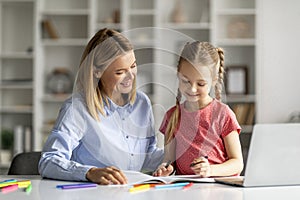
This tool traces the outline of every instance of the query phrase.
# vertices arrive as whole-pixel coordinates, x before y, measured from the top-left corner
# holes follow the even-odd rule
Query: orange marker
[[[190,188],[193,184],[193,182],[190,182],[190,183],[184,186],[183,187],[182,189],[184,190]]]

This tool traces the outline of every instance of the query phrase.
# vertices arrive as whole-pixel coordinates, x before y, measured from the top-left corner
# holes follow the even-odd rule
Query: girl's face
[[[106,70],[104,72],[101,78],[102,85],[104,86],[105,91],[110,98],[116,98],[120,97],[121,94],[127,94],[131,92],[133,88],[133,84],[136,77],[137,72],[136,61],[135,56],[133,51],[130,51],[130,52],[118,58],[108,66]]]
[[[210,89],[212,84],[210,72],[207,67],[197,67],[201,69],[196,69],[193,65],[186,61],[181,61],[178,75],[179,81],[179,89],[180,91],[185,97],[188,102],[204,102],[209,96]]]

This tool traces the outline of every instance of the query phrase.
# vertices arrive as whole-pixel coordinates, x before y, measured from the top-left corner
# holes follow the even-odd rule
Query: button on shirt
[[[100,115],[100,121],[93,120],[86,107],[85,102],[79,94],[75,95],[64,103],[61,109],[55,125],[45,144],[39,166],[39,171],[43,177],[68,180],[86,180],[85,176],[88,170],[92,167],[97,167],[101,168],[109,166],[115,166],[123,170],[134,170],[139,171],[143,169],[150,170],[155,170],[157,166],[161,163],[163,156],[163,151],[156,147],[156,138],[154,128],[154,121],[151,106],[151,102],[145,94],[141,92],[137,92],[136,101],[132,104],[127,104],[123,106],[118,106],[108,99],[108,103],[104,103],[104,108],[106,116]]]

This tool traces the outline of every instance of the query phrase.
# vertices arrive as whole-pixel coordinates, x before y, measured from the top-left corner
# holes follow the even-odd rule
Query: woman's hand
[[[127,183],[127,179],[123,172],[117,168],[113,166],[109,167],[101,168],[92,168],[87,172],[86,177],[88,180],[96,183],[101,185],[118,184],[125,184]]]
[[[211,167],[209,163],[207,158],[203,157],[198,158],[194,159],[194,160],[191,164],[191,166],[190,164],[192,170],[193,170],[195,174],[200,175],[202,177],[207,177],[211,176]]]
[[[153,176],[167,176],[171,174],[173,172],[174,168],[171,164],[166,163],[162,163],[156,170],[153,174]]]

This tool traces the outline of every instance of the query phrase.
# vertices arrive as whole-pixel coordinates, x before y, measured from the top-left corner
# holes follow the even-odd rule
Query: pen
[[[163,189],[172,188],[183,187],[189,184],[189,182],[181,182],[179,183],[167,184],[161,185],[157,185],[156,184],[155,189]]]
[[[169,168],[168,167],[172,162],[170,160],[166,163],[165,168]]]
[[[71,189],[84,188],[95,187],[98,185],[95,183],[83,183],[81,184],[75,184],[61,185],[57,185],[56,188],[65,189]]]
[[[198,161],[200,162],[192,163],[191,162],[190,167],[192,167],[203,162],[204,161]],[[204,156],[204,158],[208,159],[208,156]]]

